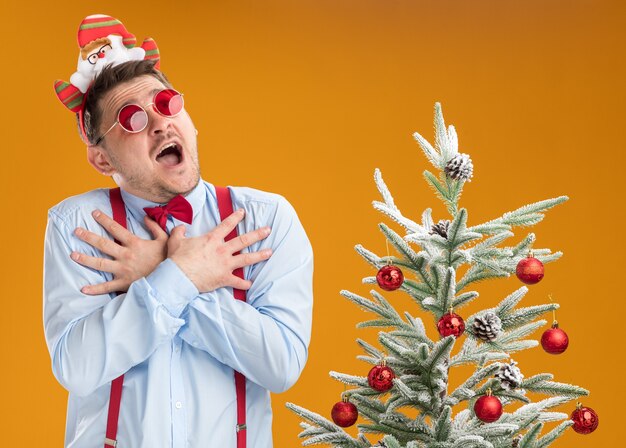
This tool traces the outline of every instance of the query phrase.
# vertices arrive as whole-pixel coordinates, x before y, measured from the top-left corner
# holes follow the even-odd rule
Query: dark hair
[[[83,116],[85,133],[89,144],[93,144],[97,141],[102,113],[98,105],[100,99],[117,85],[145,75],[153,76],[167,87],[172,88],[166,76],[155,68],[156,60],[141,60],[139,61],[130,61],[114,66],[109,65],[103,68],[101,72],[90,87],[85,97]],[[79,133],[83,137],[80,131],[80,117],[77,113],[77,121]]]

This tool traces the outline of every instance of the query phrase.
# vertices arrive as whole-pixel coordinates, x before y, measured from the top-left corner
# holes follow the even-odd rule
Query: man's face
[[[166,202],[178,194],[185,195],[195,187],[200,179],[195,128],[188,114],[184,108],[176,117],[165,117],[156,112],[152,106],[146,106],[152,102],[156,92],[166,87],[158,80],[148,74],[117,86],[100,99],[98,105],[103,113],[99,132],[101,136],[116,121],[118,112],[122,106],[133,103],[140,105],[145,109],[148,115],[148,124],[143,131],[136,133],[128,133],[118,124],[110,131],[99,145],[90,149],[89,160],[98,169],[108,175],[112,175],[117,184],[126,191],[136,196],[159,203]],[[104,165],[100,166],[91,159],[100,160]]]

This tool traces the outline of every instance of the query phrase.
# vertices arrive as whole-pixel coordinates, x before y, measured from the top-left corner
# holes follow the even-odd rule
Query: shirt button
[[[179,401],[178,400],[175,404],[175,406],[177,409],[181,409],[182,407],[182,403]]]

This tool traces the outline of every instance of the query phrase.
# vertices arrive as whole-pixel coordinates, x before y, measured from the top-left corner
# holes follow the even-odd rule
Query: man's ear
[[[109,160],[108,156],[105,150],[99,146],[87,146],[87,154],[88,162],[100,173],[109,176],[113,175],[115,171]]]

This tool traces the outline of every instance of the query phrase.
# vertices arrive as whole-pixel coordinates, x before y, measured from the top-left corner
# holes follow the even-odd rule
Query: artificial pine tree
[[[304,445],[324,444],[345,448],[385,447],[390,448],[543,448],[552,444],[571,425],[587,430],[597,427],[597,415],[592,409],[579,407],[569,419],[567,414],[549,410],[589,392],[580,387],[552,381],[553,375],[546,373],[525,376],[509,355],[538,345],[537,341],[525,338],[547,323],[537,317],[559,307],[556,303],[524,307],[517,306],[529,289],[523,285],[493,308],[483,310],[463,320],[456,312],[480,295],[470,289],[476,282],[517,274],[521,281],[537,283],[543,276],[543,265],[559,258],[563,254],[545,249],[532,249],[536,236],[531,232],[517,244],[509,247],[500,247],[501,243],[513,236],[512,227],[534,225],[543,219],[545,211],[567,200],[564,196],[527,205],[488,222],[468,227],[468,212],[457,205],[464,187],[474,174],[470,156],[458,152],[458,139],[453,125],[446,129],[440,105],[435,105],[435,147],[416,132],[414,136],[429,161],[439,172],[438,176],[426,170],[423,176],[447,208],[451,218],[434,223],[430,209],[424,210],[421,225],[403,215],[396,205],[379,171],[375,171],[375,181],[384,201],[374,201],[373,206],[405,229],[404,237],[383,223],[378,226],[399,256],[379,256],[357,244],[356,251],[380,273],[376,277],[365,277],[364,283],[377,284],[386,291],[400,290],[409,295],[418,306],[422,315],[430,315],[426,322],[408,312],[400,314],[382,294],[373,289],[369,299],[345,290],[340,294],[376,316],[373,320],[360,323],[358,327],[382,327],[378,340],[382,350],[363,340],[356,340],[367,354],[358,358],[374,366],[367,377],[330,372],[330,376],[352,387],[332,411],[336,423],[290,402],[287,406],[310,423],[302,422]],[[458,372],[456,367],[468,364],[475,366],[473,374],[454,390],[449,390],[448,378]],[[356,421],[356,409],[365,422],[358,425],[359,433],[355,439],[337,424],[345,426]],[[526,392],[545,394],[547,398],[533,403]],[[544,422],[562,422],[542,436]],[[374,445],[365,437],[365,433],[377,434]],[[436,327],[440,336],[434,341],[428,334],[435,334]],[[452,350],[457,343],[461,349]]]

